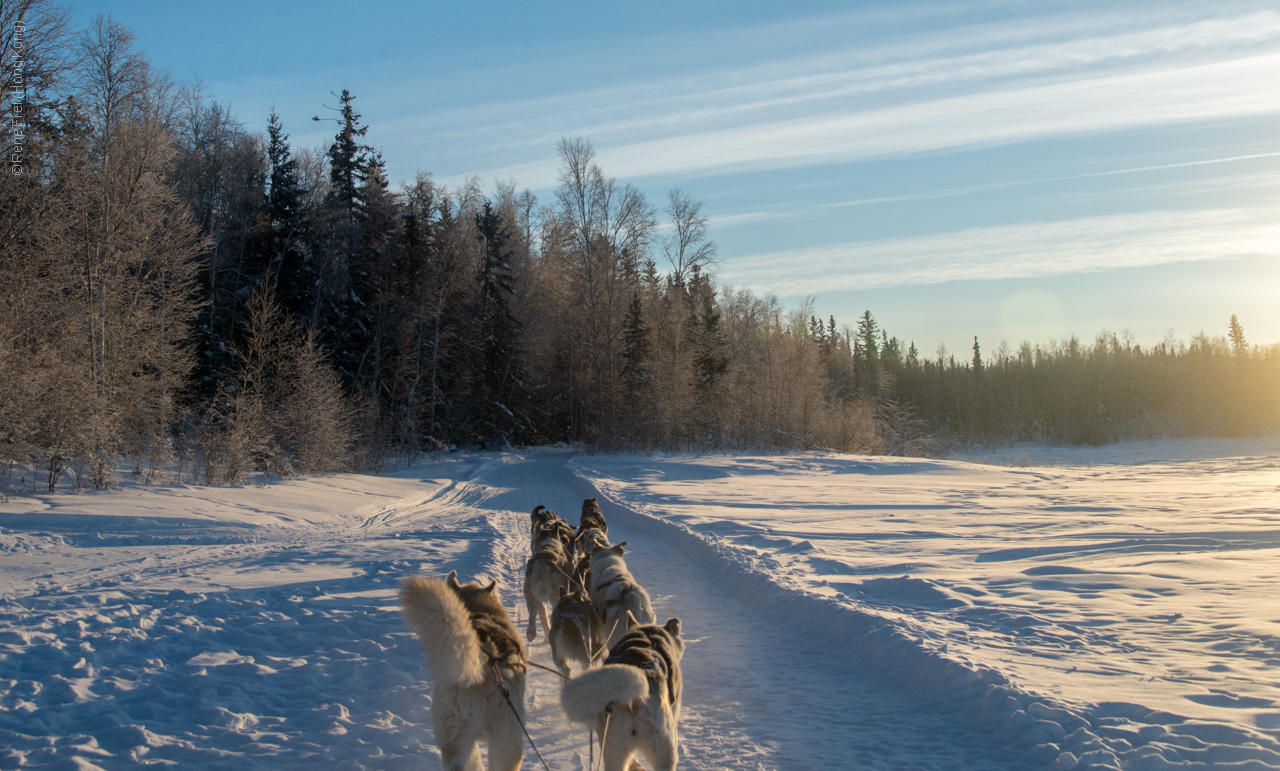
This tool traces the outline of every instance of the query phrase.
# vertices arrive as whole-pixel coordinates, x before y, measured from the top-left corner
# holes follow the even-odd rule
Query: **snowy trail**
[[[0,768],[34,767],[123,769],[155,764],[205,768],[298,768],[316,765],[371,769],[420,768],[439,763],[430,728],[430,686],[420,649],[400,620],[393,593],[404,575],[458,570],[464,579],[486,575],[499,579],[507,606],[523,617],[520,586],[527,550],[527,510],[541,502],[575,520],[583,498],[598,492],[568,469],[569,452],[544,450],[526,457],[507,455],[443,469],[451,479],[405,478],[369,482],[386,500],[345,510],[330,499],[342,493],[334,479],[318,481],[312,502],[295,486],[302,512],[278,505],[254,527],[250,499],[235,488],[200,508],[183,490],[143,491],[134,510],[154,513],[176,499],[191,505],[164,520],[88,514],[107,497],[79,499],[96,533],[64,513],[4,518],[7,558],[0,593]],[[964,730],[948,709],[919,702],[860,666],[772,622],[636,516],[605,502],[614,541],[630,540],[629,563],[651,593],[659,616],[680,616],[688,637],[682,767],[690,769],[921,768],[1012,768],[989,735]],[[560,714],[558,677],[534,669],[528,694],[530,729],[554,769],[587,769],[586,734]],[[530,647],[534,661],[551,662],[542,637]],[[239,521],[203,518],[221,507]]]
[[[641,518],[603,500],[611,542],[628,541],[626,560],[637,579],[650,592],[659,621],[680,616],[688,647],[683,662],[686,686],[682,727],[682,769],[808,769],[825,767],[881,769],[1022,768],[1018,763],[1002,760],[999,746],[992,738],[964,729],[949,708],[922,703],[882,680],[864,664],[832,653],[830,647],[782,627],[690,559],[679,545],[664,541],[662,530],[647,527]],[[600,493],[566,468],[566,454],[542,453],[523,463],[505,465],[480,479],[512,491],[489,499],[488,504],[521,511],[541,502],[575,522],[582,499]],[[536,724],[549,730],[559,726],[555,707],[559,687],[553,675],[534,671],[531,692],[537,706],[554,705],[536,713]],[[550,663],[549,650],[541,635],[530,650],[535,661]],[[570,759],[560,751],[552,753],[561,763]],[[518,515],[522,529],[528,516]]]
[[[1278,637],[1268,633],[1274,524],[1276,460],[1227,462],[1210,477],[1158,465],[1047,471],[848,457],[707,457],[574,456],[566,449],[514,454],[451,455],[376,477],[352,474],[228,488],[129,485],[102,495],[21,494],[0,501],[0,768],[128,769],[151,765],[236,769],[304,768],[405,769],[439,766],[430,726],[431,689],[420,647],[400,618],[394,593],[405,575],[457,571],[465,579],[494,577],[519,623],[529,510],[540,502],[576,522],[583,497],[598,497],[634,573],[651,593],[659,619],[679,616],[687,639],[681,768],[692,769],[1210,769],[1280,769],[1280,700],[1271,697]],[[1159,687],[1199,678],[1214,704],[1190,693],[1188,704],[1245,715],[1253,725],[1191,718],[1147,704],[1147,695],[1106,686],[1117,674],[1076,670],[1089,656],[1116,670],[1157,664],[1122,660],[1144,623],[1130,609],[1148,603],[1182,604],[1181,634],[1142,643],[1187,665]],[[587,769],[586,733],[563,720],[557,677],[534,669],[527,698],[531,731],[556,771]],[[1145,557],[1043,556],[1044,547],[1127,543],[1139,538],[1183,551],[1163,553],[1196,581],[1145,577]],[[1193,539],[1204,537],[1229,556],[1200,569]],[[542,638],[530,646],[534,662],[551,663]]]

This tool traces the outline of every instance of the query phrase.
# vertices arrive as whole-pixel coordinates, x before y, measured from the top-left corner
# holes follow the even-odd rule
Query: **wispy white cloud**
[[[601,150],[601,161],[612,173],[623,177],[735,171],[855,161],[867,158],[1014,142],[1053,136],[1116,130],[1182,121],[1221,119],[1280,112],[1273,88],[1261,84],[1280,83],[1280,53],[1184,68],[1165,68],[1042,86],[1004,89],[883,109],[816,116],[800,120],[748,126],[657,140]]]
[[[1270,209],[1221,209],[1197,211],[1159,211],[974,229],[926,236],[839,244],[743,257],[725,261],[720,267],[721,277],[729,283],[787,297],[832,291],[943,283],[958,280],[1027,278],[1182,262],[1222,259],[1252,255],[1280,255],[1280,223]]]
[[[1092,24],[1036,19],[926,35],[867,50],[839,52],[700,75],[497,105],[484,105],[435,117],[435,127],[483,145],[487,163],[506,155],[509,166],[480,166],[482,178],[513,176],[534,189],[554,186],[555,159],[547,157],[562,134],[592,136],[608,174],[625,177],[685,175],[814,165],[1186,121],[1222,119],[1280,111],[1271,83],[1280,82],[1280,12],[1264,10],[1222,18],[1198,18],[1148,29],[1124,15]],[[422,132],[421,117],[413,116],[414,127]]]
[[[958,197],[1006,188],[1025,187],[1042,188],[1047,183],[1127,175],[1139,175],[1147,172],[1209,167],[1280,158],[1280,151],[1139,166],[1079,174],[1032,177],[982,184],[923,190],[905,195],[871,197],[820,203],[803,206],[717,215],[710,218],[708,224],[717,230],[753,225],[759,222],[795,219],[830,210]],[[1163,184],[1134,185],[1129,187],[1047,192],[1040,191],[1033,194],[1038,198],[1079,198],[1112,196],[1137,192],[1168,191],[1183,194],[1195,194],[1213,191],[1235,191],[1280,186],[1280,177],[1268,166],[1259,171],[1183,179]]]

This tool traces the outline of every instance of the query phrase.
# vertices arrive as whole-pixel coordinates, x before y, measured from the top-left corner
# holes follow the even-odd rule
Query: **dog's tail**
[[[436,685],[455,684],[467,687],[481,684],[485,678],[483,655],[467,609],[454,591],[441,579],[412,576],[404,582],[400,591],[400,601],[405,620],[415,631],[421,642]]]
[[[606,665],[601,668],[589,671],[569,681],[563,688],[561,694],[562,705],[569,719],[575,722],[591,726],[610,703],[624,707],[636,701],[645,699],[648,694],[648,681],[644,674],[635,667],[623,665]]]

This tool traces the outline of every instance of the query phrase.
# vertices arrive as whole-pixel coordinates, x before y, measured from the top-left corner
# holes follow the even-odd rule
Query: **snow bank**
[[[1079,698],[1082,689],[1063,686],[1075,677],[1075,666],[1036,681],[1032,664],[993,652],[986,644],[998,632],[1043,662],[1080,660],[1091,647],[1122,649],[1126,642],[1089,629],[1088,616],[1050,621],[1022,605],[1003,605],[989,595],[991,587],[960,580],[946,570],[948,549],[970,540],[967,511],[921,521],[913,512],[946,508],[918,494],[888,501],[864,495],[867,479],[895,479],[911,488],[925,478],[941,482],[948,494],[964,493],[958,509],[992,508],[977,491],[985,484],[1008,484],[1009,478],[974,479],[969,463],[871,460],[834,456],[658,458],[579,456],[574,469],[635,520],[630,526],[679,545],[768,619],[833,643],[832,653],[877,670],[921,697],[951,704],[961,720],[990,733],[1013,754],[1044,768],[1280,768],[1279,715],[1271,698],[1208,690],[1185,703],[1251,710],[1254,726],[1192,718],[1132,699],[1099,702],[1097,696],[1115,691],[1089,689],[1097,679],[1083,681],[1092,698]],[[1064,591],[1097,597],[1116,587],[1134,589],[1134,581],[1070,565],[1040,564],[1021,571],[1019,587],[1045,596]],[[1162,542],[1171,550],[1231,548],[1232,535],[1220,532],[1123,538],[1113,531],[1103,547],[1108,553],[1159,550]],[[1026,546],[1018,556],[1007,547],[1022,534],[1006,528],[1004,544],[987,540],[970,560],[1000,566],[1053,553],[1053,545]],[[1244,535],[1250,548],[1280,546],[1276,533],[1260,530]],[[865,551],[890,537],[918,545],[887,555]],[[832,485],[845,474],[862,475],[862,482],[832,495]],[[1273,459],[1251,460],[1242,465],[1266,473],[1277,466]],[[1261,652],[1264,668],[1280,665],[1279,648]],[[1073,517],[1094,506],[1075,507],[1050,499]],[[862,560],[840,542],[860,540]],[[890,524],[875,532],[863,531],[871,519]],[[1073,620],[1079,633],[1073,640],[1061,636]],[[947,578],[922,577],[931,570]],[[1157,478],[1169,468],[1151,469]]]

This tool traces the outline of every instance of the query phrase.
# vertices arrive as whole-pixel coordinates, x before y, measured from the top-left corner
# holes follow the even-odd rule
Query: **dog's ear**
[[[483,590],[487,593],[494,593],[496,590],[496,580],[492,580],[490,585]]]
[[[625,553],[624,547],[627,545],[628,541],[623,541],[609,548],[617,552],[617,554],[622,555]]]
[[[626,629],[629,631],[641,625],[629,609],[626,613]]]
[[[451,589],[456,590],[460,589],[460,585],[457,579],[457,570],[451,571],[447,578],[447,586]]]
[[[674,637],[679,638],[681,631],[681,622],[679,618],[669,618],[664,626],[667,632]]]

